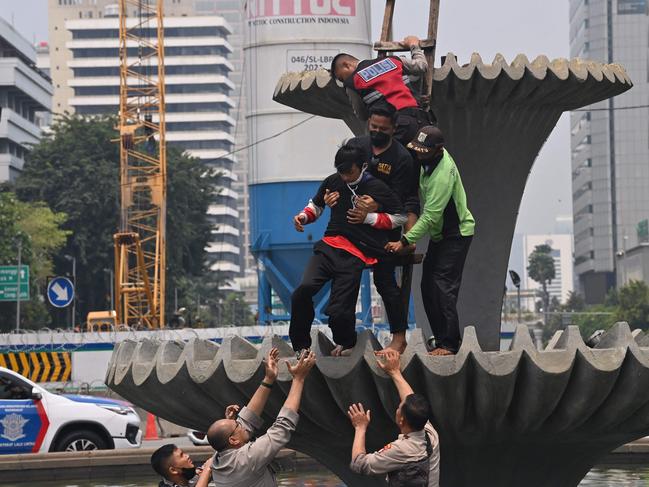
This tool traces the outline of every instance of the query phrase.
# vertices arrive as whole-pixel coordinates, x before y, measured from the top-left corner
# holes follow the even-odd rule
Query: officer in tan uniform
[[[315,363],[315,353],[307,351],[303,352],[296,365],[291,365],[286,362],[289,371],[293,378],[289,393],[277,418],[265,434],[253,441],[253,433],[263,426],[262,413],[278,374],[279,351],[273,347],[266,360],[265,377],[246,407],[242,408],[236,419],[227,417],[212,424],[208,430],[207,437],[210,444],[216,451],[212,463],[212,476],[215,487],[273,487],[277,485],[271,465],[277,454],[288,442],[297,425],[299,417],[298,412],[306,376]]]
[[[414,393],[400,371],[400,354],[393,350],[386,350],[378,359],[378,366],[391,377],[397,388],[401,401],[397,410],[395,419],[401,433],[397,439],[377,452],[368,454],[365,449],[365,436],[370,420],[370,410],[365,411],[362,404],[352,404],[349,408],[348,414],[355,429],[355,435],[352,450],[351,470],[359,474],[372,475],[387,474],[389,487],[439,487],[439,467],[440,461],[439,438],[436,431],[428,420],[430,416],[430,407],[424,396]]]

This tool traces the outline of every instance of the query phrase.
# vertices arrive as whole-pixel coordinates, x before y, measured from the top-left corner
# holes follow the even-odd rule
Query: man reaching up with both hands
[[[377,356],[379,367],[392,379],[399,393],[400,403],[396,411],[395,420],[401,433],[397,439],[376,452],[368,454],[365,449],[365,435],[371,419],[370,410],[365,411],[362,404],[352,404],[349,408],[348,415],[355,429],[350,468],[356,473],[368,475],[387,474],[389,485],[416,487],[439,487],[439,467],[440,461],[439,438],[436,431],[428,420],[431,413],[429,403],[423,395],[416,394],[400,372],[400,354],[393,350],[386,350]]]
[[[295,366],[286,362],[288,370],[293,377],[290,390],[278,417],[265,434],[253,441],[253,433],[263,425],[261,416],[278,374],[279,351],[274,347],[267,356],[264,379],[246,407],[242,408],[236,419],[232,417],[238,406],[230,406],[226,412],[226,418],[213,423],[208,430],[207,437],[210,444],[216,451],[212,463],[212,473],[215,486],[242,487],[273,487],[277,485],[271,464],[280,450],[287,444],[296,428],[299,418],[299,407],[306,377],[315,363],[315,354],[311,352],[303,352]]]

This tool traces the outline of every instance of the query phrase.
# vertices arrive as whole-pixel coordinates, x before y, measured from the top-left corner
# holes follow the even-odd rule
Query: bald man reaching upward
[[[308,351],[303,352],[296,365],[291,365],[286,362],[289,371],[293,378],[289,393],[276,420],[266,433],[255,440],[252,434],[263,425],[262,413],[278,374],[278,365],[279,351],[274,347],[268,354],[265,365],[265,377],[246,407],[242,408],[235,420],[237,406],[229,406],[226,412],[226,418],[213,423],[208,430],[207,437],[210,444],[216,451],[212,463],[212,475],[215,486],[242,487],[273,487],[277,486],[274,473],[270,465],[278,453],[290,440],[292,432],[296,429],[299,417],[298,412],[306,376],[315,363],[315,353]]]

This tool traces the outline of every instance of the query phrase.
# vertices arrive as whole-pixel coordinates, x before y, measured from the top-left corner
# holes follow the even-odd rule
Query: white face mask
[[[354,186],[359,184],[361,181],[367,168],[367,163],[364,163],[361,169],[361,171],[359,177],[354,181],[350,183],[347,183],[347,186],[351,188],[348,188],[353,191],[350,186]]]

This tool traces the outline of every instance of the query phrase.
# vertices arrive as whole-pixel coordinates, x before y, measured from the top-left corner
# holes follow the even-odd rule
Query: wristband
[[[400,240],[403,245],[406,246],[410,245],[410,243],[405,236],[402,236],[400,239]]]
[[[260,385],[268,388],[271,389],[273,388],[273,384],[265,382],[266,381],[262,381]]]

